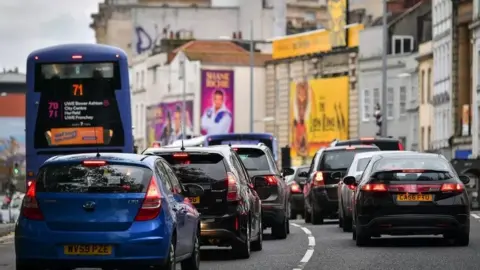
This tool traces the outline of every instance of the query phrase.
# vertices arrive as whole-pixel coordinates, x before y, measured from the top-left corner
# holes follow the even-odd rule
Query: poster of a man
[[[293,140],[291,146],[296,152],[298,156],[304,157],[308,157],[308,150],[307,125],[306,121],[308,116],[310,112],[310,104],[311,100],[310,95],[310,87],[307,81],[297,82],[294,92],[295,91],[294,95],[295,99],[293,103],[293,109],[294,117],[292,125],[291,135]]]
[[[207,108],[203,113],[201,120],[201,128],[205,131],[207,135],[218,134],[222,134],[229,133],[231,129],[232,121],[232,114],[225,104],[225,92],[221,89],[217,89],[213,92],[212,99],[212,105]]]

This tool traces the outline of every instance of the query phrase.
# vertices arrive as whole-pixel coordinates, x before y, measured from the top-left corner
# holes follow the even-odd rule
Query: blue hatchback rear
[[[193,241],[198,221],[198,214],[194,208],[184,204],[183,200],[176,200],[167,188],[158,171],[158,157],[124,154],[102,154],[100,158],[94,154],[84,154],[50,158],[40,169],[36,181],[31,183],[24,200],[21,213],[16,226],[15,243],[17,269],[44,269],[63,266],[67,268],[92,267],[141,269],[151,267],[158,269],[168,268],[170,263],[175,261],[175,251],[188,255],[189,251],[175,249],[177,242],[176,237],[177,223],[176,204],[183,206],[183,213],[188,212],[192,228],[183,232],[190,231]]]

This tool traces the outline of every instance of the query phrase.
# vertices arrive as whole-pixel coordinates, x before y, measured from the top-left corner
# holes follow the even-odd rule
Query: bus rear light
[[[37,56],[35,56],[34,59],[37,60],[40,58]]]
[[[82,59],[83,58],[82,55],[74,55],[73,54],[72,59]]]

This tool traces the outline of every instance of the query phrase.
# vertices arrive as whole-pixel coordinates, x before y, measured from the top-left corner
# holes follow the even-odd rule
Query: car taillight
[[[272,186],[276,186],[278,184],[278,180],[276,176],[271,175],[267,175],[266,177],[265,175],[265,180],[266,178],[267,185]]]
[[[362,191],[375,192],[386,192],[387,190],[387,186],[384,184],[364,184],[366,185],[362,185],[361,188]]]
[[[355,190],[355,185],[347,185],[347,187],[351,190]]]
[[[398,142],[398,145],[399,151],[404,151],[404,147],[402,143],[400,142]]]
[[[323,172],[318,171],[314,173],[313,180],[313,186],[323,186],[325,185],[324,180]]]
[[[137,221],[146,221],[151,220],[155,218],[160,214],[161,210],[161,194],[158,186],[154,177],[151,178],[144,200],[140,209],[135,219]]]
[[[227,201],[238,201],[240,198],[238,193],[237,180],[234,174],[230,173],[227,173]]]
[[[22,213],[25,218],[32,220],[43,220],[44,218],[43,214],[40,209],[39,206],[38,202],[36,198],[36,181],[32,181],[28,188],[28,190],[25,196],[22,207]]]
[[[446,183],[441,186],[441,191],[444,192],[461,192],[465,189],[464,188],[463,184],[455,183]]]
[[[297,183],[293,183],[290,187],[292,193],[302,193],[302,191],[300,187]]]

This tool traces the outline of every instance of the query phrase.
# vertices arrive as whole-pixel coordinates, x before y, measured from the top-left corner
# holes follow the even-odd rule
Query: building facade
[[[472,119],[471,123],[472,137],[472,158],[476,158],[479,156],[480,146],[480,136],[479,132],[480,126],[480,96],[478,92],[480,89],[480,21],[480,0],[474,0],[473,3],[472,22],[471,26],[472,34],[472,100]]]
[[[433,60],[432,41],[428,41],[420,44],[417,60],[418,62],[419,93],[419,126],[420,130],[419,139],[419,150],[426,153],[432,149],[432,142],[433,136],[432,132],[434,127],[434,109],[432,104],[433,92],[432,94],[433,86],[433,80],[432,76],[433,64]]]

